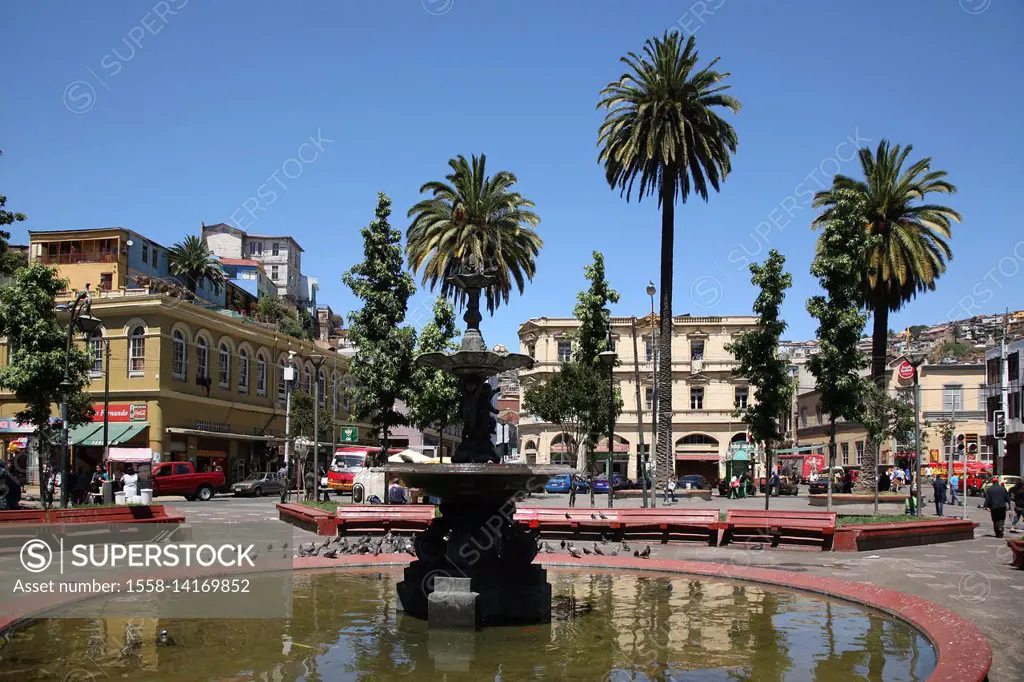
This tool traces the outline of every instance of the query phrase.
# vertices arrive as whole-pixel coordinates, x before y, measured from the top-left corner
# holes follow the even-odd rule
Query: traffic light
[[[994,437],[998,439],[1004,439],[1006,436],[1006,425],[1005,412],[1002,410],[997,410],[993,412],[994,433]]]
[[[966,436],[962,433],[958,433],[955,437],[955,447],[957,455],[961,455],[965,452],[966,442]]]

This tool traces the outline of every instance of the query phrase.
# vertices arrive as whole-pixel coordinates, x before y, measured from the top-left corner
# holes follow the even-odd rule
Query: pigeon
[[[160,632],[156,640],[156,646],[176,646],[177,644],[175,640],[169,635],[167,630],[163,628]]]
[[[610,552],[610,556],[617,556],[619,552],[619,550],[617,549],[615,549]]]
[[[416,556],[416,552],[414,547],[411,543],[407,543],[405,547],[405,552],[410,555],[412,556]]]
[[[591,554],[591,551],[588,549],[584,547],[582,550],[584,554],[589,555]]]
[[[315,546],[312,550],[308,552],[307,556],[311,556],[312,557],[318,556],[322,548],[322,546],[317,545],[319,546]]]
[[[331,541],[331,539],[329,538],[325,540],[321,546],[323,548],[327,548]]]
[[[568,551],[569,551],[569,554],[575,558],[579,558],[582,556],[578,550],[574,547],[570,547]]]
[[[269,542],[266,548],[266,549],[268,552],[272,550],[273,548],[273,543],[271,542],[270,544]]]
[[[571,520],[572,518],[570,514],[569,513],[565,513],[565,518]]]
[[[599,518],[598,517],[597,515],[592,513],[590,516],[591,516],[591,518],[595,520]]]
[[[323,556],[324,558],[333,559],[337,557],[338,553],[338,548],[331,548],[324,552]]]
[[[649,558],[651,554],[651,548],[648,544],[643,550],[636,554],[639,558]]]
[[[549,546],[545,541],[543,544],[542,542],[540,547],[543,552],[548,553],[554,553],[555,551],[554,549]]]
[[[593,548],[593,550],[594,554],[603,556],[605,554],[604,553],[596,543],[594,543]]]
[[[598,512],[598,515],[600,519],[606,520],[609,518],[602,513]]]
[[[562,539],[560,543],[560,546],[563,551],[566,547],[566,543],[565,539]]]
[[[622,541],[621,545],[621,549],[627,553],[631,551],[631,549],[629,545],[624,541]]]

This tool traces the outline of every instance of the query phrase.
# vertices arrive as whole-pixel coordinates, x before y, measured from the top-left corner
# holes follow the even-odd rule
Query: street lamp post
[[[914,396],[915,442],[915,470],[914,481],[917,490],[915,502],[917,516],[922,516],[921,502],[923,493],[921,479],[921,437],[919,368],[927,356],[921,355],[907,357],[914,370],[913,378]],[[877,512],[877,501],[876,503],[876,514]]]
[[[607,346],[606,350],[599,353],[599,361],[609,369],[609,397],[608,449],[606,474],[608,489],[608,504],[609,508],[613,507],[614,497],[614,490],[612,474],[614,439],[614,406],[615,402],[614,379],[614,368],[618,356],[612,348],[612,341],[611,324],[609,319]]]
[[[656,454],[652,459],[651,454],[655,452],[657,440],[657,425],[658,395],[657,378],[656,374],[658,363],[658,349],[657,326],[655,319],[655,307],[654,298],[656,291],[655,285],[650,281],[645,290],[651,301],[651,318],[652,328],[651,341],[653,345],[652,364],[652,370],[651,374],[652,382],[651,436],[651,442],[646,455],[646,468],[644,474],[645,479],[643,485],[647,486],[647,480],[655,478],[653,474],[657,465]],[[656,508],[657,491],[652,480],[650,503],[652,508]]]
[[[103,336],[104,348],[104,356],[105,360],[104,367],[105,376],[104,381],[104,407],[103,430],[103,442],[104,446],[103,457],[103,466],[105,470],[109,465],[109,401],[110,379],[110,358],[111,354],[109,337]]]
[[[315,479],[315,499],[319,503],[320,495],[320,484],[319,461],[318,454],[320,445],[318,428],[319,424],[320,380],[320,374],[322,366],[326,360],[325,356],[319,353],[314,353],[309,355],[309,359],[313,362],[315,370],[314,382],[314,422],[313,445],[313,467]]]
[[[69,450],[69,430],[68,426],[70,393],[73,388],[70,379],[71,352],[75,328],[79,328],[88,337],[102,322],[91,315],[91,295],[87,285],[86,290],[79,293],[72,304],[67,337],[64,374],[61,384],[61,397],[60,410],[62,422],[62,438],[60,472],[61,476],[61,497],[60,502],[61,508],[67,508],[69,491],[68,478]]]
[[[294,368],[292,362],[296,352],[292,350],[288,350],[288,362],[282,373],[282,379],[285,385],[286,403],[286,412],[284,454],[284,458],[287,480],[285,484],[286,492],[284,500],[287,501],[293,475],[293,469],[290,456],[291,448],[290,414],[291,410],[291,390],[294,377]],[[298,489],[298,480],[296,480],[296,489]]]

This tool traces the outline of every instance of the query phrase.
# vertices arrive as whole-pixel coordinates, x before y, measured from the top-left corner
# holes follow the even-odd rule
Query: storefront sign
[[[904,361],[899,365],[898,372],[899,378],[903,380],[910,380],[914,378],[915,372],[914,366],[909,361]]]
[[[24,423],[11,419],[0,419],[0,433],[31,433],[35,431],[35,428],[32,424]]]
[[[146,421],[148,418],[148,404],[110,404],[107,416],[107,422],[125,422]],[[94,414],[92,418],[92,422],[100,422],[104,421],[104,405],[101,403],[93,405]]]
[[[353,426],[340,427],[339,442],[346,443],[351,443],[358,442],[358,427]]]

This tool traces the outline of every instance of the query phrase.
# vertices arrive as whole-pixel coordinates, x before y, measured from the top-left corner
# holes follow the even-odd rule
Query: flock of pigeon
[[[312,542],[298,547],[298,557],[310,557],[319,556],[330,559],[336,558],[343,555],[369,555],[378,556],[382,554],[404,553],[414,557],[416,553],[411,538],[393,534],[389,532],[383,536],[376,538],[369,536],[363,536],[356,538],[347,538],[339,536],[325,540],[321,543]]]
[[[575,558],[579,558],[584,555],[611,556],[617,556],[621,551],[627,555],[631,552],[634,557],[644,559],[650,558],[652,551],[650,545],[645,545],[643,549],[634,549],[624,540],[620,543],[611,543],[605,539],[592,543],[592,548],[574,545],[572,541],[562,539],[559,544],[560,548]],[[546,542],[542,542],[539,549],[545,553],[555,553],[559,551]]]

